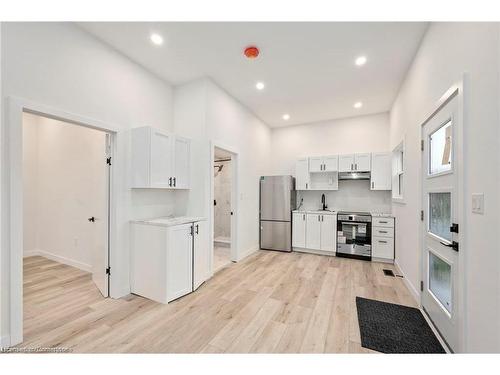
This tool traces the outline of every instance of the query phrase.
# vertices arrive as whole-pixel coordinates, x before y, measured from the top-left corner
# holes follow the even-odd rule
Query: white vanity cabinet
[[[190,163],[190,140],[152,127],[140,127],[132,129],[132,140],[131,144],[132,150],[132,188],[154,188],[185,189],[189,189]]]
[[[391,174],[392,170],[392,158],[391,153],[372,153],[371,170],[370,190],[392,190],[392,178]]]
[[[378,217],[374,216],[372,219],[372,260],[375,261],[387,262],[392,263],[394,260],[394,237],[395,221],[394,217]]]
[[[333,255],[336,251],[336,214],[333,212],[309,211],[297,211],[292,213],[292,246],[295,250],[302,251],[312,250],[313,251],[319,251],[323,253],[327,252]]]
[[[339,155],[339,172],[370,172],[371,168],[371,153],[362,153],[358,154]]]
[[[194,291],[206,280],[210,277],[211,272],[208,240],[207,221],[197,221],[187,222],[183,220],[166,218],[146,221],[135,221],[131,223],[131,246],[130,269],[131,292],[161,303],[167,303]]]

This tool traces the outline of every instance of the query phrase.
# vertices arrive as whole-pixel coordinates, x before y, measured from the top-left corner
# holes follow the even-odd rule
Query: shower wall
[[[214,239],[222,238],[225,239],[230,239],[230,228],[231,218],[230,214],[231,210],[231,161],[226,161],[222,162],[215,162],[214,167],[215,179],[214,180],[214,198],[216,202],[214,209]],[[223,166],[222,170],[219,173],[217,168],[215,166]]]

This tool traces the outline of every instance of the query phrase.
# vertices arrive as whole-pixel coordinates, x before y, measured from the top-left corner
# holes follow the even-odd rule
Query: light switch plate
[[[484,194],[480,193],[482,194],[472,194],[472,212],[475,213],[480,214],[484,214]]]

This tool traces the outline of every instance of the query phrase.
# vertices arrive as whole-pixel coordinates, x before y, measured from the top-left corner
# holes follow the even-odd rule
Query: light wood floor
[[[68,347],[74,352],[173,352],[240,353],[258,352],[301,353],[372,352],[361,347],[355,302],[355,296],[361,296],[391,302],[416,306],[402,279],[384,276],[382,268],[394,268],[389,265],[308,254],[260,251],[245,260],[223,269],[197,291],[168,305],[164,305],[133,295],[117,300],[102,298],[86,272],[39,257],[25,258],[24,284],[25,320],[23,347]]]

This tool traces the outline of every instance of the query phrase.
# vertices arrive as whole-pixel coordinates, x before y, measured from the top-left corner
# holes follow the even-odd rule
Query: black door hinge
[[[422,280],[420,283],[420,289],[422,292],[424,288],[424,284]]]
[[[425,211],[421,210],[420,219],[422,222],[424,219],[424,212]]]
[[[424,140],[421,140],[421,151],[424,151]]]
[[[106,160],[107,165],[111,165],[111,157],[108,157]]]
[[[107,267],[106,270],[106,274],[109,275],[110,275],[110,267]]]

